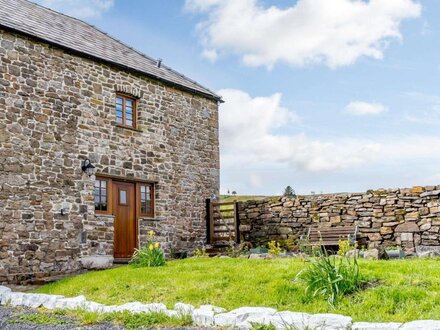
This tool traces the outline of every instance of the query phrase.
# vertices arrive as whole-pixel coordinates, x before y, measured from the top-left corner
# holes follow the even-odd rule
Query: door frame
[[[116,191],[116,184],[121,183],[129,184],[133,185],[134,193],[134,197],[135,199],[133,203],[134,211],[134,228],[135,242],[134,247],[135,249],[139,248],[139,238],[138,234],[139,230],[138,218],[137,201],[138,196],[137,189],[136,181],[122,180],[117,180],[113,179],[112,182],[112,194],[116,197],[114,198],[119,198],[119,191]],[[113,254],[114,260],[119,261],[123,260],[130,259],[130,257],[115,257],[115,245],[116,247],[115,241],[116,237],[114,234],[113,241]],[[116,219],[116,214],[118,203],[113,203],[113,210],[112,210],[114,218],[114,223]],[[113,222],[113,230],[116,228]]]
[[[135,224],[136,248],[139,248],[139,218],[142,218],[141,214],[139,214],[138,199],[139,195],[138,186],[140,184],[147,184],[151,185],[153,189],[152,196],[153,201],[152,205],[153,209],[153,217],[143,217],[146,219],[154,219],[156,215],[156,208],[155,197],[157,189],[157,185],[159,181],[155,180],[149,180],[134,178],[130,178],[123,176],[113,175],[106,173],[97,172],[94,177],[97,178],[108,179],[108,182],[111,182],[112,188],[110,191],[111,195],[113,192],[113,183],[115,182],[130,183],[134,184],[135,188]],[[115,217],[113,202],[112,201],[111,206],[107,212],[94,213],[97,215],[111,215]],[[125,257],[124,259],[117,258],[116,261],[125,261]],[[114,255],[114,237],[113,239],[113,257]],[[114,222],[113,227],[114,229]]]

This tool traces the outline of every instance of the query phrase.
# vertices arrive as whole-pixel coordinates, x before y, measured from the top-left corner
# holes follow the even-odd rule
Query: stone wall
[[[428,186],[426,187],[415,187],[408,189],[371,190],[365,193],[300,196],[293,198],[268,199],[261,201],[248,201],[239,203],[240,228],[242,239],[255,245],[264,244],[272,240],[281,241],[290,238],[296,238],[305,233],[311,225],[320,223],[325,226],[343,226],[347,224],[357,224],[360,234],[360,244],[368,247],[387,246],[401,246],[408,251],[414,251],[417,247],[440,246],[440,186]]]
[[[95,257],[112,259],[113,241],[113,217],[95,217],[93,194],[94,177],[89,177],[81,171],[81,163],[86,158],[90,159],[99,173],[127,178],[155,181],[155,219],[139,219],[139,243],[145,242],[147,229],[153,228],[159,233],[158,238],[168,253],[172,248],[187,250],[205,240],[205,199],[217,194],[219,189],[218,108],[216,101],[182,91],[159,82],[106,64],[80,57],[57,48],[10,32],[0,30],[0,281],[25,281],[34,277],[75,271],[81,268],[81,257],[88,262]],[[115,95],[119,90],[137,97],[137,129],[128,129],[115,126]],[[67,203],[70,212],[62,216],[60,212],[63,203]]]

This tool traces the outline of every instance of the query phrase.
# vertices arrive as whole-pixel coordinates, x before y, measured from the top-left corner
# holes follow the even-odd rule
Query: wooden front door
[[[114,217],[115,215],[114,224],[114,258],[130,258],[133,254],[136,245],[137,229],[135,209],[136,205],[135,198],[135,183],[113,182],[113,193]]]

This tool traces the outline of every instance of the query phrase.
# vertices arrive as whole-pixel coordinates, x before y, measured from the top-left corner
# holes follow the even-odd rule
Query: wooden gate
[[[226,245],[232,242],[240,243],[238,212],[237,202],[211,202],[211,200],[207,200],[207,238],[208,244],[217,245]]]

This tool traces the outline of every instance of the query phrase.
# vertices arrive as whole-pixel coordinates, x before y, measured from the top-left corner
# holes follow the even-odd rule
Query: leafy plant
[[[285,240],[280,243],[280,247],[284,249],[289,252],[293,252],[298,250],[299,246],[297,242],[293,237],[289,237],[289,238]]]
[[[339,256],[344,257],[346,256],[348,252],[352,251],[357,249],[357,242],[354,243],[354,245],[352,245],[350,239],[345,239],[347,240],[339,240],[338,243],[339,243],[338,254]]]
[[[306,295],[314,298],[318,296],[325,298],[330,305],[335,305],[342,296],[353,293],[361,287],[363,280],[360,274],[359,267],[356,256],[352,258],[346,257],[329,257],[325,249],[318,258],[310,260],[311,264],[302,271],[297,274],[296,279],[303,282],[306,286]]]
[[[272,241],[268,243],[269,253],[270,254],[275,256],[279,256],[282,250],[279,243],[275,241]]]
[[[166,264],[165,255],[158,242],[154,242],[154,235],[155,235],[154,231],[150,230],[149,233],[149,238],[147,241],[147,245],[139,249],[135,249],[133,256],[129,263],[135,267],[154,267],[163,266]]]
[[[204,257],[209,257],[208,252],[207,254],[206,249],[204,246],[200,248],[198,247],[197,249],[193,251],[193,254],[194,256],[199,258]]]

